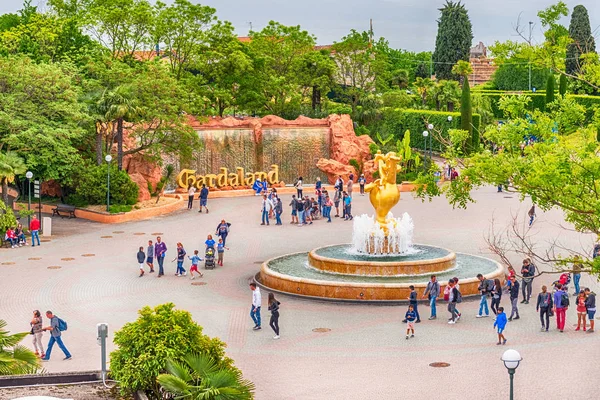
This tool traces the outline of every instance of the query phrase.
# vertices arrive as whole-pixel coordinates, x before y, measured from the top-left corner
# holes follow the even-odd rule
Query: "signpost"
[[[41,211],[42,213],[41,198],[40,189],[41,185],[41,181],[39,180],[34,180],[34,199],[38,199],[38,220],[42,222]]]

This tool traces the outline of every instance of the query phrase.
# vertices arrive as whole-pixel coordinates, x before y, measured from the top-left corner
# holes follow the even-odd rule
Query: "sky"
[[[392,47],[415,51],[434,50],[439,10],[445,0],[245,0],[190,0],[216,8],[218,17],[233,23],[239,36],[247,36],[251,24],[253,30],[261,30],[271,19],[286,25],[298,25],[316,36],[318,44],[329,44],[338,41],[352,29],[360,30],[369,30],[369,19],[373,18],[373,29],[376,37],[385,37]],[[541,26],[536,15],[538,10],[545,8],[557,1],[550,0],[462,0],[469,12],[474,34],[473,45],[481,41],[488,46],[495,41],[517,40],[513,27],[521,13],[521,20],[526,27],[531,20],[535,23],[533,30],[534,41],[541,42],[543,38]],[[595,34],[597,43],[600,42],[600,2],[596,0],[566,0],[567,4],[571,10],[575,5],[582,4],[588,9],[592,28]],[[13,12],[21,9],[22,0],[0,0],[0,13]],[[44,0],[32,0],[33,5],[44,4]],[[167,4],[173,0],[161,0]],[[567,26],[569,20],[562,22]]]

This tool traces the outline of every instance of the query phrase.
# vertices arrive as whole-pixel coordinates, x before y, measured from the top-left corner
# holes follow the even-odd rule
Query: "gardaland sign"
[[[235,187],[242,186],[252,186],[256,180],[266,181],[270,184],[279,184],[279,165],[272,164],[269,172],[247,172],[242,168],[238,167],[235,172],[229,172],[227,168],[222,167],[219,174],[196,175],[196,170],[186,169],[181,170],[177,177],[178,186],[186,189],[191,186],[195,186],[199,190],[204,184],[209,188],[221,188],[227,186]]]

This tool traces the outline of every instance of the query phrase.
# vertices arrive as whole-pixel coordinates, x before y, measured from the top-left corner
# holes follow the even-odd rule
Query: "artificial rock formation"
[[[147,181],[144,176],[139,173],[132,173],[134,174],[130,174],[130,177],[133,182],[137,184],[139,188],[138,197],[138,202],[140,202],[148,200],[152,197],[148,189],[148,186]],[[145,187],[143,186],[146,185]]]

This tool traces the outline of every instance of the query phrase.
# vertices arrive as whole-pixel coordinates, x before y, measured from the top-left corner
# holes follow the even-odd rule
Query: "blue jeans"
[[[269,224],[269,220],[268,216],[269,214],[267,210],[265,208],[262,212],[262,224]]]
[[[305,223],[304,215],[304,211],[299,211],[297,212],[298,214],[298,220],[300,224]]]
[[[580,285],[579,285],[581,274],[573,274],[573,280],[575,289],[575,293],[577,293],[577,295],[580,291]]]
[[[324,207],[324,208],[326,216],[325,214],[324,216],[328,218],[328,222],[331,222],[331,207],[329,206],[328,206]]]
[[[436,317],[436,302],[437,298],[433,296],[431,296],[430,301],[431,313],[431,317]]]
[[[416,321],[420,321],[420,315],[418,309],[418,303],[409,303],[412,307],[413,305],[413,309],[416,315]]]
[[[483,310],[485,310],[485,315],[489,315],[489,312],[487,300],[487,295],[481,295],[480,305],[479,307],[479,311],[478,315],[482,315]]]
[[[159,266],[159,274],[157,275],[164,275],[164,271],[163,266],[165,256],[163,255],[157,257],[157,261]]]
[[[35,230],[31,232],[32,247],[33,246],[35,246],[35,241],[37,238],[37,242],[38,246],[40,245],[39,232],[40,231]]]
[[[10,246],[15,246],[17,243],[17,239],[7,238],[6,241],[7,241],[12,245]]]
[[[178,274],[182,274],[186,272],[186,271],[183,267],[184,260],[178,260],[177,263],[177,272]]]
[[[226,232],[222,233],[219,233],[220,238],[223,240],[223,246],[227,245],[226,244],[226,240],[228,233]]]
[[[261,308],[260,306],[255,308],[254,310],[254,306],[251,306],[251,310],[250,315],[256,326],[261,326],[261,316],[260,312]]]
[[[282,213],[275,213],[276,219],[276,223],[277,225],[281,225],[282,224],[281,217],[280,218],[281,214]]]
[[[66,347],[62,341],[62,339],[59,335],[58,337],[51,336],[49,341],[47,350],[45,354],[45,360],[49,360],[54,343],[56,342],[65,355],[66,359],[71,357],[71,355]]]

